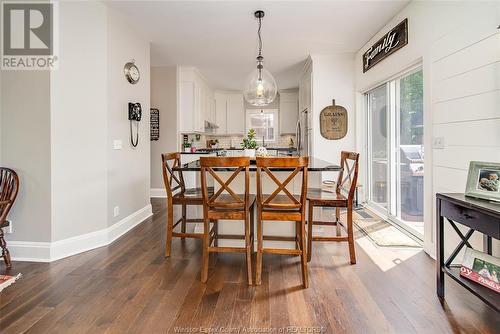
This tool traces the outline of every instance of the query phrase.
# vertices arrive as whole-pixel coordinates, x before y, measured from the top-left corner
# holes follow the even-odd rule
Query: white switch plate
[[[121,150],[122,148],[122,141],[120,140],[114,140],[113,145],[114,149],[117,150]]]
[[[119,206],[115,206],[114,209],[114,217],[117,217],[119,215],[120,211],[120,210]]]
[[[436,149],[444,149],[444,137],[434,137],[433,140],[433,148]]]
[[[12,234],[13,232],[13,222],[9,220],[9,224],[5,229],[5,233],[8,234]]]

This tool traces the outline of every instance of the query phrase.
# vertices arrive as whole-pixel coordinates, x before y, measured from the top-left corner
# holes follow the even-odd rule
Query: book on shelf
[[[464,257],[460,271],[460,275],[484,286],[496,292],[500,292],[500,285],[499,281],[500,275],[500,259],[485,253],[477,251],[471,248],[466,248]]]

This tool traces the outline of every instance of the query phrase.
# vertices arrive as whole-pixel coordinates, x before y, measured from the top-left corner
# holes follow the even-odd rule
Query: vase
[[[244,156],[247,157],[251,157],[249,158],[255,157],[256,153],[256,150],[254,149],[244,149]]]

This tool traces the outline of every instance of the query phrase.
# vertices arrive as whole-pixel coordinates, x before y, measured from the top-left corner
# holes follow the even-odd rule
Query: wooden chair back
[[[337,181],[336,192],[339,194],[343,192],[347,193],[349,203],[352,203],[355,193],[357,183],[359,166],[359,153],[343,151],[341,153],[341,164],[342,170],[339,172]]]
[[[284,210],[295,210],[304,211],[305,207],[307,192],[307,183],[308,157],[274,157],[270,158],[266,157],[257,157],[256,166],[257,164],[257,201],[261,207],[266,207]],[[262,179],[261,174],[263,170],[273,181],[277,187],[269,196],[264,198],[262,191]],[[302,173],[302,182],[299,200],[292,194],[290,192],[286,187],[295,177],[298,173]],[[288,175],[286,179],[282,182],[275,176],[269,168],[281,168],[294,168],[294,170]],[[284,192],[285,203],[284,201],[277,202],[276,200],[279,193]]]
[[[204,207],[210,208],[231,209],[248,209],[249,201],[249,173],[250,159],[247,157],[201,157],[200,159],[202,191],[203,197]],[[245,182],[243,198],[230,187],[231,182],[244,170],[244,184]],[[212,196],[209,196],[207,181],[207,171],[220,186],[218,190],[214,192]],[[214,168],[230,168],[230,172],[234,168],[236,168],[226,181],[223,180]],[[228,195],[222,194],[226,191]]]
[[[0,167],[0,226],[6,220],[8,212],[9,212],[17,196],[19,188],[19,180],[18,176],[14,170],[4,167]]]
[[[166,192],[168,198],[172,198],[174,193],[180,189],[180,193],[185,193],[185,186],[182,171],[176,170],[173,169],[180,166],[180,152],[174,152],[172,153],[168,153],[162,154],[162,166],[163,178]]]

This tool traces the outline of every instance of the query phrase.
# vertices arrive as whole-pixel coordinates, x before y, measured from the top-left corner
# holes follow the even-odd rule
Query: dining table
[[[308,174],[308,188],[321,188],[327,191],[335,191],[334,185],[337,178],[338,172],[342,170],[341,165],[313,157],[309,157]],[[264,228],[266,235],[279,235],[290,236],[295,234],[295,224],[283,224],[273,221],[274,222],[264,223]],[[201,187],[201,173],[200,160],[199,159],[174,167],[173,170],[185,173],[196,173],[196,187]],[[243,224],[237,224],[233,221],[219,221],[219,230],[221,234],[240,234],[244,233]],[[265,173],[261,173],[263,194],[270,194],[274,192],[277,187],[273,180]],[[275,167],[270,168],[275,176],[282,182],[292,173],[295,168]],[[256,194],[256,173],[257,167],[254,160],[251,159],[250,169],[250,194]],[[297,195],[300,194],[302,183],[300,176],[296,176],[286,187],[293,194]],[[228,167],[213,168],[225,182],[236,168]],[[244,193],[244,186],[243,177],[237,177],[231,183],[231,189],[238,193]],[[320,215],[326,219],[333,219],[334,210],[328,210],[328,208],[317,208],[318,212],[315,211],[315,216]],[[270,247],[292,247],[296,244],[286,241],[271,241],[264,241]],[[241,246],[243,240],[220,240],[221,246],[236,247]],[[196,216],[203,217],[203,208],[199,206],[192,209],[197,211],[192,213]],[[208,186],[213,186],[215,190],[219,190],[219,184],[210,178],[207,181]],[[204,226],[200,223],[195,226],[195,233],[202,232]]]

